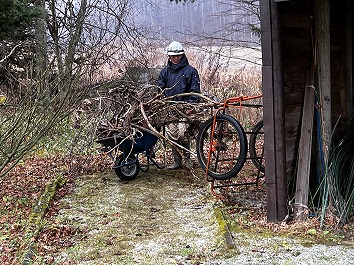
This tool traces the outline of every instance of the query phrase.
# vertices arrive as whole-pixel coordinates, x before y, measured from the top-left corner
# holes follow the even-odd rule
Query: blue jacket
[[[175,65],[168,61],[168,64],[161,70],[157,84],[163,91],[165,96],[171,96],[183,93],[187,93],[191,92],[196,93],[200,93],[200,80],[198,72],[195,68],[190,65],[186,56],[184,55],[179,63]],[[186,101],[193,102],[198,100],[198,96],[188,96],[184,97],[177,97],[172,100],[178,101]]]

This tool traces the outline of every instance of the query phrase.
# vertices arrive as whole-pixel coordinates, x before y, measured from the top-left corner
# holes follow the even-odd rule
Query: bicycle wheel
[[[116,165],[114,168],[116,175],[122,180],[126,181],[130,181],[136,178],[139,172],[139,163],[136,157],[136,156],[131,154],[125,160],[123,156],[124,155],[120,155],[117,160]]]
[[[214,118],[207,120],[201,127],[197,136],[197,154],[198,160],[203,170],[206,170],[209,157],[210,157],[208,172],[208,175],[213,178],[219,180],[225,180],[236,176],[243,166],[246,159],[247,151],[247,139],[244,131],[242,127],[236,119],[230,116],[223,114],[218,114],[216,120],[213,137],[212,139],[212,129]]]
[[[263,155],[264,149],[263,145],[264,143],[264,135],[263,124],[263,120],[261,120],[253,127],[249,142],[249,148],[251,160],[255,167],[261,171],[263,173],[265,172],[264,159]]]

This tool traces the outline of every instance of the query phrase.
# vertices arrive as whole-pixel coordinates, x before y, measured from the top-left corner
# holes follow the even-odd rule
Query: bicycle
[[[198,133],[196,141],[197,150],[197,158],[203,170],[212,178],[218,180],[227,180],[237,175],[242,168],[247,158],[248,149],[246,133],[240,122],[230,115],[226,114],[226,109],[230,107],[235,107],[240,108],[243,106],[242,102],[262,97],[262,95],[254,96],[241,96],[229,98],[223,102],[219,103],[215,103],[216,111],[214,116],[203,123]],[[264,173],[263,156],[263,121],[259,121],[252,129],[249,144],[250,158],[259,171]]]

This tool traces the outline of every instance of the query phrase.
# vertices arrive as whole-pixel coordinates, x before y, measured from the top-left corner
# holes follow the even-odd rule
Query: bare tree
[[[37,78],[41,79],[41,77],[45,72],[47,68],[47,56],[46,31],[45,17],[46,15],[44,11],[39,17],[37,17],[35,25],[35,40],[36,44],[35,49],[36,63],[35,61],[36,68],[36,72]],[[36,0],[35,5],[40,9],[45,10],[45,4],[44,0]]]
[[[50,0],[48,6],[48,27],[50,34],[50,43],[54,56],[52,63],[57,66],[58,75],[65,73],[72,74],[73,65],[80,66],[81,71],[84,71],[89,83],[95,81],[95,73],[103,65],[108,65],[113,62],[116,62],[128,57],[133,58],[135,54],[146,40],[129,18],[132,8],[133,0],[114,1],[108,0],[104,1],[92,0],[90,1],[82,0],[80,7],[72,1],[65,2],[54,0]]]
[[[13,91],[11,96],[7,93],[8,101],[0,106],[0,177],[4,176],[22,157],[31,152],[39,145],[41,139],[72,111],[76,108],[78,102],[85,94],[85,88],[89,87],[95,72],[100,66],[111,60],[120,60],[114,55],[123,50],[134,55],[135,50],[131,47],[139,47],[143,39],[139,34],[137,29],[129,23],[127,18],[131,7],[130,0],[116,1],[81,0],[80,2],[50,0],[46,3],[42,0],[37,0],[36,4],[46,9],[47,15],[45,21],[42,16],[37,22],[35,29],[36,41],[21,44],[16,55],[11,51],[2,60],[2,64],[7,64],[19,58],[24,62],[21,68],[17,68],[22,80],[24,91],[19,91],[19,86],[10,87],[8,91]]]

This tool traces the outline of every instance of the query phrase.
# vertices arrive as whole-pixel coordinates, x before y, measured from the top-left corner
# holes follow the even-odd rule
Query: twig
[[[17,48],[22,44],[20,43],[19,43],[13,47],[9,54],[4,57],[4,58],[0,60],[0,64],[4,62],[6,60],[13,54],[16,49]]]
[[[154,136],[161,138],[169,143],[174,146],[185,151],[189,152],[193,155],[196,156],[196,154],[190,150],[186,148],[174,141],[173,141],[157,131],[149,122],[143,107],[143,104],[140,104],[140,109],[143,116],[147,124],[147,125],[151,131]]]

